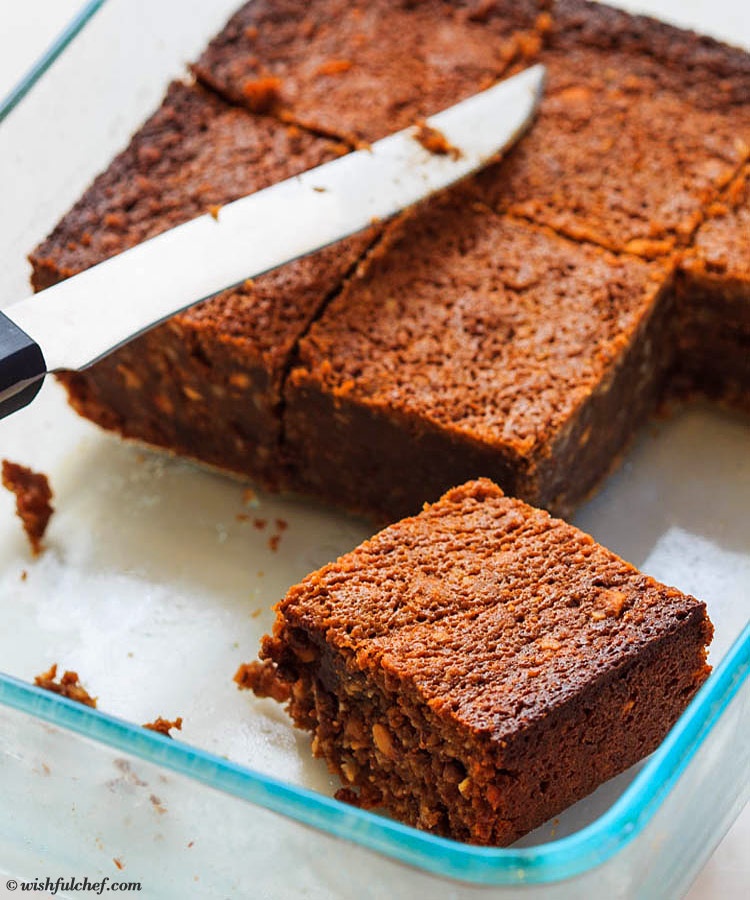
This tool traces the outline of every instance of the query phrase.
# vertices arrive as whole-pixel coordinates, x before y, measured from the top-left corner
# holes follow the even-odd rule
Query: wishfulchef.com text
[[[47,876],[43,879],[37,878],[29,880],[8,879],[5,884],[6,889],[11,892],[45,892],[54,896],[59,893],[88,892],[98,896],[105,892],[141,892],[141,882],[115,881],[106,876],[93,881],[86,876],[82,878],[58,876],[55,880]]]

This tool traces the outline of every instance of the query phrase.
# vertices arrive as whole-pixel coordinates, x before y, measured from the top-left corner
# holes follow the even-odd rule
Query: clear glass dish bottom
[[[0,455],[49,473],[57,508],[42,557],[31,560],[8,494],[0,493],[0,596],[4,617],[0,644],[0,742],[0,867],[16,878],[72,876],[140,882],[145,896],[278,897],[465,897],[522,893],[528,897],[677,897],[685,889],[744,804],[750,790],[750,542],[747,525],[750,485],[747,421],[706,406],[689,407],[643,431],[620,467],[574,522],[649,574],[705,599],[717,630],[711,656],[716,671],[658,752],[509,849],[482,849],[442,840],[333,801],[336,784],[277,705],[236,691],[231,678],[239,663],[252,658],[272,621],[271,605],[300,577],[362,541],[371,526],[306,501],[259,495],[247,502],[244,485],[176,460],[120,443],[73,415],[57,385],[49,382],[32,406],[0,424]],[[1,307],[26,294],[28,272],[23,258],[157,103],[168,79],[179,74],[237,2],[110,0],[0,127]],[[78,671],[102,712],[93,711],[29,686],[53,662]],[[174,742],[139,727],[159,715],[185,718]],[[277,517],[289,522],[275,553],[268,544]]]

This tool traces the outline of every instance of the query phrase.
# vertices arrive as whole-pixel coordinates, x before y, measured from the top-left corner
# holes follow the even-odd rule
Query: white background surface
[[[6,92],[81,5],[83,0],[26,0],[22,3],[11,3],[5,0],[0,33],[0,96],[4,96]],[[719,900],[739,900],[750,895],[750,809],[748,807],[719,847],[689,894],[689,900]],[[619,3],[634,9],[648,11],[681,24],[692,25],[727,40],[750,47],[750,14],[745,0],[711,0],[645,0],[640,3]],[[54,79],[54,69],[44,77]],[[4,889],[0,886],[0,898]]]

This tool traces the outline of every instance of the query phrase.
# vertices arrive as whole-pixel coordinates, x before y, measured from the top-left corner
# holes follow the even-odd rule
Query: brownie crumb
[[[25,569],[21,571],[20,576],[20,580],[22,581],[26,581],[28,576],[28,572]]]
[[[149,723],[145,723],[142,727],[159,733],[167,737],[171,738],[170,729],[182,730],[183,717],[177,717],[174,721],[168,720],[160,716],[154,721]]]
[[[431,153],[437,155],[448,155],[454,160],[459,159],[462,155],[460,149],[451,144],[444,135],[443,133],[429,125],[425,121],[421,120],[417,122],[417,130],[415,135],[416,140],[427,150]]]
[[[272,534],[269,538],[268,543],[270,550],[274,553],[278,551],[281,535],[277,533],[278,534]]]
[[[113,858],[113,862],[118,869],[118,870],[122,870],[124,868],[124,864],[122,862],[119,858]]]
[[[286,702],[290,696],[290,686],[280,678],[276,666],[270,662],[261,662],[257,660],[240,665],[234,677],[235,682],[240,690],[250,690],[259,698],[271,698],[279,702]]]
[[[281,91],[281,79],[274,77],[265,77],[245,82],[242,88],[242,93],[246,103],[253,112],[260,113],[267,113],[279,103]]]
[[[28,468],[4,459],[2,463],[2,485],[16,495],[16,513],[22,522],[34,556],[38,556],[42,549],[41,541],[54,510],[51,505],[52,493],[47,476],[42,473],[37,473]]]
[[[220,204],[213,204],[209,206],[208,211],[210,215],[214,220],[218,221],[219,217],[219,213],[222,207]]]
[[[288,527],[288,523],[285,519],[281,518],[277,518],[275,521],[278,531],[285,531]]]
[[[96,698],[90,696],[81,684],[77,672],[73,671],[65,671],[61,678],[57,681],[57,664],[53,664],[49,670],[35,677],[34,682],[39,687],[96,709],[97,702]]]
[[[159,814],[163,814],[167,812],[166,806],[163,805],[159,797],[152,793],[149,797],[151,803]]]

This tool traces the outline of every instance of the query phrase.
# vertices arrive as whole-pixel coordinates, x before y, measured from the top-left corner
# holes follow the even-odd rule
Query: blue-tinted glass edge
[[[750,672],[750,622],[686,710],[669,735],[617,801],[598,819],[576,833],[546,844],[528,848],[482,848],[434,836],[369,812],[360,810],[305,788],[283,782],[184,743],[160,735],[0,673],[0,703],[197,780],[209,786],[438,875],[485,885],[539,884],[568,878],[600,865],[626,845],[644,828]]]
[[[20,102],[90,20],[107,0],[88,0],[42,54],[23,75],[6,96],[0,99],[0,124],[7,116]]]

